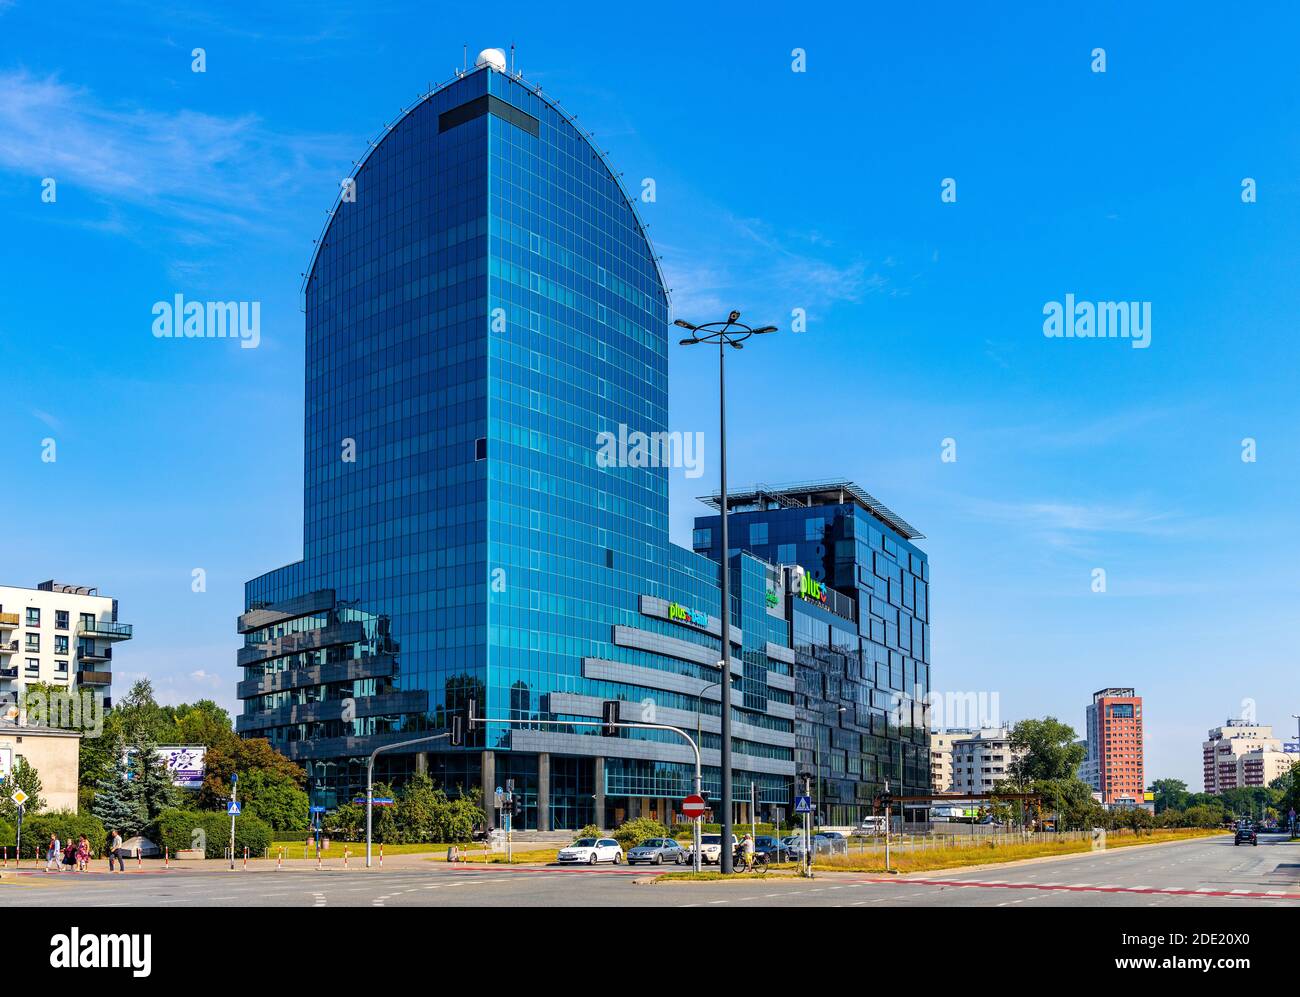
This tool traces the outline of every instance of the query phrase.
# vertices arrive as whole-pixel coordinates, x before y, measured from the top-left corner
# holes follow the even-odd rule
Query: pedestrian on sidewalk
[[[59,866],[62,850],[61,843],[56,833],[52,832],[47,847],[47,862],[45,872],[57,872],[61,871]]]
[[[71,871],[75,869],[76,865],[76,853],[77,845],[75,841],[69,838],[62,850],[62,865],[67,867]]]
[[[77,847],[77,864],[79,873],[88,871],[90,859],[90,845],[87,837],[84,833],[79,836]]]
[[[124,862],[122,854],[122,840],[121,835],[118,829],[114,829],[111,833],[109,845],[109,852],[110,874],[114,871],[113,867],[115,858],[117,863],[119,873],[124,873]]]

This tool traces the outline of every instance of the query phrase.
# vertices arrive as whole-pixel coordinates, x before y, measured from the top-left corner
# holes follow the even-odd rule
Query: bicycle
[[[769,858],[765,853],[755,852],[749,858],[742,850],[737,853],[733,863],[735,871],[742,873],[747,872],[765,876],[769,868]]]

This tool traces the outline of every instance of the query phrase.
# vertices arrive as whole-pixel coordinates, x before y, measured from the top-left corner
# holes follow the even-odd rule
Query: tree
[[[1154,805],[1155,813],[1159,814],[1168,809],[1179,810],[1185,809],[1188,804],[1189,794],[1187,785],[1184,781],[1176,779],[1159,779],[1152,782],[1150,789],[1154,797]]]
[[[231,776],[238,773],[241,783],[254,771],[260,770],[290,781],[294,786],[301,787],[306,781],[306,771],[280,753],[264,738],[245,739],[233,737],[228,741],[222,741],[209,748],[206,757],[204,783],[199,792],[198,805],[205,809],[224,809],[225,802],[230,798]]]
[[[1034,782],[1040,780],[1076,780],[1079,767],[1087,753],[1083,746],[1075,743],[1076,734],[1073,728],[1049,716],[1042,720],[1030,719],[1019,721],[1011,730],[1010,743],[1013,750],[1025,753],[1012,764],[1013,779],[1018,782]]]
[[[0,799],[0,819],[12,825],[17,822],[17,805],[10,800],[13,792],[20,789],[27,794],[28,798],[24,804],[25,815],[32,815],[40,812],[45,807],[45,801],[41,795],[42,783],[36,769],[24,758],[19,758],[12,766],[9,777],[4,783],[5,791]]]
[[[307,793],[300,789],[293,779],[265,769],[253,769],[239,779],[239,796],[243,811],[262,820],[275,831],[289,831],[306,830],[309,822],[309,799]]]
[[[132,791],[125,766],[119,764],[114,770],[100,780],[96,790],[91,812],[110,830],[117,829],[126,837],[139,833],[146,823],[137,798]]]
[[[129,743],[133,743],[142,736],[150,739],[155,744],[170,741],[174,727],[170,709],[160,706],[155,699],[152,684],[147,678],[142,678],[133,684],[129,691],[114,708],[113,712],[118,715],[123,727],[122,732]]]
[[[128,797],[140,814],[146,825],[154,822],[162,811],[178,807],[180,800],[180,793],[173,784],[172,777],[164,760],[157,754],[157,745],[142,729],[134,744],[129,764],[130,778],[128,786]]]

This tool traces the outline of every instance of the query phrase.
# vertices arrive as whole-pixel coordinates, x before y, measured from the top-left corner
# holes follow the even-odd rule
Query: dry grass
[[[999,845],[979,844],[963,847],[894,851],[891,856],[891,867],[900,872],[918,872],[1015,861],[1034,858],[1091,852],[1091,842],[1086,840],[1054,841],[1036,841]],[[1151,830],[1135,837],[1131,832],[1108,832],[1107,849],[1113,848],[1176,841],[1224,834],[1222,830],[1190,829]],[[883,853],[873,852],[856,855],[818,857],[813,868],[829,871],[885,872]]]

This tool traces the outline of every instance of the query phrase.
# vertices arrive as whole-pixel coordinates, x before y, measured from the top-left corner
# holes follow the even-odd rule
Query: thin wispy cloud
[[[61,186],[72,185],[90,190],[113,206],[127,204],[192,224],[176,236],[185,242],[204,243],[220,232],[273,230],[275,221],[268,217],[281,192],[304,182],[303,178],[319,171],[340,143],[327,137],[278,134],[266,128],[256,114],[222,116],[187,110],[165,111],[109,104],[90,91],[52,76],[37,76],[25,70],[0,72],[0,168],[38,180],[50,176]]]
[[[1044,545],[1067,552],[1082,554],[1093,552],[1108,540],[1179,540],[1203,534],[1213,526],[1205,520],[1187,516],[1167,508],[1155,508],[1139,501],[1120,502],[1108,501],[1087,502],[1052,500],[1011,501],[1007,500],[965,499],[961,503],[969,517],[1016,531]]]
[[[792,308],[803,308],[812,320],[839,303],[859,303],[870,295],[895,291],[890,279],[866,259],[830,249],[825,238],[815,231],[780,233],[761,220],[737,216],[723,211],[713,218],[701,219],[692,232],[694,241],[690,246],[658,245],[668,286],[672,289],[675,313],[699,317],[728,311],[738,299],[746,302],[747,311],[767,322],[789,315]]]

